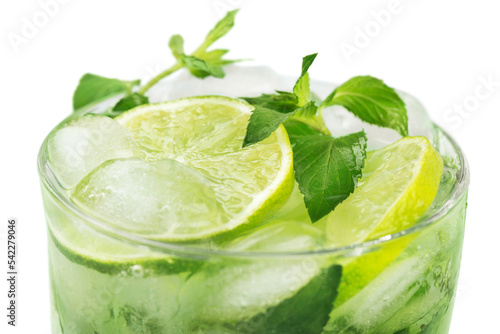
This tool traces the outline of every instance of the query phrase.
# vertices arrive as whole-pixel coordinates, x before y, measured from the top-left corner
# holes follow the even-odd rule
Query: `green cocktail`
[[[333,213],[312,225],[298,188],[287,185],[291,181],[278,171],[287,169],[285,157],[279,167],[267,162],[258,168],[257,156],[277,156],[279,137],[272,138],[255,150],[250,168],[246,167],[247,156],[234,160],[213,158],[220,154],[238,155],[235,153],[206,153],[210,147],[229,151],[228,133],[241,143],[245,126],[236,134],[218,129],[219,137],[204,136],[189,144],[207,155],[200,160],[187,153],[178,156],[170,141],[143,134],[161,122],[146,110],[134,115],[125,113],[114,120],[82,113],[67,120],[50,135],[42,147],[39,160],[43,194],[48,224],[53,325],[53,333],[447,333],[459,271],[464,226],[468,172],[465,160],[456,144],[437,127],[433,127],[433,143],[445,161],[438,191],[429,209],[408,228],[372,238],[364,236],[361,241],[346,245],[341,236],[332,237],[329,227],[344,220],[331,218],[350,202],[342,203]],[[215,177],[216,173],[241,173],[240,178],[259,168],[282,178],[281,185],[259,206],[269,213],[248,214],[251,227],[220,229],[227,224],[227,208],[217,217],[217,208],[208,194],[212,181],[205,182],[197,177]],[[81,155],[92,165],[99,154],[91,151],[107,144],[106,161],[81,173],[85,176],[77,183],[73,178],[76,167],[67,170],[63,167],[79,159],[73,155],[61,164],[50,159],[58,156],[58,148],[79,150],[71,138],[76,138],[92,155]],[[153,213],[158,209],[136,197],[152,194],[166,202],[177,191],[190,196],[174,196],[182,208],[191,203],[197,204],[192,210],[176,211],[179,207],[156,211],[159,216],[173,211],[167,220],[182,225],[181,217],[188,217],[185,226],[158,223]],[[209,107],[215,123],[232,110],[216,98]],[[233,185],[219,191],[261,192],[269,182],[265,180],[260,188],[240,189]],[[378,163],[369,152],[366,168],[376,168]],[[166,165],[154,165],[156,169],[144,169],[143,164],[159,162]],[[239,126],[235,114],[230,116],[231,128]],[[409,107],[410,115],[424,112]],[[265,146],[272,146],[277,146],[266,155]],[[229,164],[231,168],[220,167],[219,161]],[[173,185],[166,183],[170,176],[176,180]],[[242,195],[239,200],[248,204],[249,199]],[[207,132],[207,122],[202,122],[200,126]],[[125,191],[138,193],[129,198]],[[150,172],[150,179],[140,176]],[[391,187],[388,180],[383,187]]]
[[[191,55],[184,54],[182,37],[174,35],[169,42],[177,63],[138,89],[139,81],[126,81],[87,74],[81,80],[73,98],[75,112],[52,131],[41,147],[38,162],[48,229],[53,333],[112,334],[131,333],[313,333],[448,333],[460,265],[469,177],[467,162],[454,140],[429,120],[421,105],[411,96],[394,90],[371,76],[354,77],[336,88],[328,83],[310,82],[308,71],[317,54],[304,56],[301,74],[297,81],[255,67],[233,67],[228,78],[198,80],[190,77],[178,78],[149,90],[166,76],[185,67],[197,78],[224,77],[223,66],[233,62],[222,58],[228,50],[206,50],[212,43],[224,35],[233,24],[235,11],[229,13],[209,33],[204,43]]]

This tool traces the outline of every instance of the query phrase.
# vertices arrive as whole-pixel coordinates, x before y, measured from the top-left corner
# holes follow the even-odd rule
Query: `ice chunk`
[[[71,119],[63,123],[54,130],[49,137],[48,147],[49,161],[60,183],[66,188],[71,189],[84,177],[95,168],[107,160],[119,158],[126,158],[134,156],[135,146],[132,136],[127,129],[112,119],[104,116],[92,114],[89,114],[84,116]]]
[[[319,274],[324,264],[325,258],[311,256],[291,258],[264,257],[248,260],[227,259],[228,263],[221,263],[209,264],[204,269],[193,275],[184,288],[181,296],[186,304],[192,305],[193,309],[189,310],[196,318],[211,322],[232,323],[255,316],[293,296]],[[287,222],[281,221],[263,226],[236,240],[227,245],[227,249],[237,252],[293,252],[308,251],[321,248],[324,244],[322,233],[311,224],[298,222]]]
[[[281,80],[280,76],[268,67],[264,66],[240,66],[237,65],[225,67],[226,76],[222,79],[211,77],[200,79],[193,76],[188,72],[183,70],[177,77],[166,80],[150,91],[150,102],[157,102],[191,96],[202,95],[221,95],[235,98],[239,97],[258,96],[264,93],[273,93],[277,90],[285,90],[289,91],[293,85],[289,86]]]
[[[414,257],[397,265],[392,266],[374,279],[366,288],[349,300],[332,311],[329,322],[325,327],[324,333],[340,333],[350,330],[357,333],[369,333],[374,331],[405,305],[405,304],[419,288],[421,283],[416,277],[420,278],[423,273],[429,264],[429,260]]]
[[[194,233],[211,227],[219,223],[219,209],[214,192],[200,173],[191,168],[173,160],[167,159],[151,162],[147,162],[137,158],[108,161],[97,168],[79,183],[72,195],[73,200],[80,206],[94,215],[126,230],[137,233],[147,235],[152,238],[161,239],[168,235],[175,235],[180,237],[184,234]]]

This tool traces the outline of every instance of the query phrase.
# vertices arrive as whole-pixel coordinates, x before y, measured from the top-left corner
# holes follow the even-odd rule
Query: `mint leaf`
[[[303,57],[302,67],[301,76],[302,77],[306,75],[310,66],[311,66],[318,54],[319,53],[315,53]]]
[[[224,59],[221,57],[229,51],[227,50],[218,49],[203,54],[199,57],[192,56],[182,55],[180,59],[183,65],[195,76],[199,78],[204,78],[208,76],[211,76],[219,78],[223,78],[225,74],[222,67],[226,65],[241,61],[242,60],[230,60]]]
[[[366,145],[367,139],[365,133],[361,131],[343,137],[335,138],[323,135],[309,135],[296,138],[292,147],[293,151],[295,176],[300,190],[304,195],[305,204],[312,222],[316,222],[329,213],[352,193],[357,185],[357,181],[361,176],[361,172],[366,156]]]
[[[287,131],[291,145],[294,145],[297,139],[304,136],[313,135],[321,135],[322,133],[318,130],[308,124],[294,118],[290,118],[283,123]]]
[[[309,76],[307,72],[310,67],[318,54],[316,53],[303,57],[302,68],[302,72],[293,89],[293,94],[297,97],[299,106],[303,106],[309,102],[310,100]]]
[[[308,103],[301,107],[296,110],[295,116],[299,117],[308,118],[312,118],[317,115],[316,114],[318,109],[314,101],[309,101]]]
[[[237,10],[228,11],[225,17],[220,20],[213,29],[210,30],[201,46],[192,55],[199,56],[198,54],[203,52],[216,41],[228,33],[234,25],[235,14],[239,11]]]
[[[258,97],[242,97],[240,98],[255,106],[259,106],[265,108],[271,109],[279,112],[286,113],[292,112],[298,108],[297,99],[295,95],[291,93],[281,91],[277,91],[278,94],[263,94]]]
[[[101,101],[111,96],[123,93],[130,93],[133,86],[136,86],[140,84],[140,80],[126,81],[108,78],[88,73],[81,78],[73,96],[73,109],[77,110],[88,105]]]
[[[210,75],[219,78],[224,78],[225,74],[221,66],[217,65],[213,65],[200,58],[185,55],[182,57],[182,61],[186,68],[195,76],[199,78],[204,78]]]
[[[408,136],[408,119],[405,104],[394,90],[386,85],[379,79],[369,76],[357,76],[349,80],[334,90],[322,103],[320,107],[322,108],[334,105],[341,105],[356,116],[365,122],[379,126],[393,129],[403,136]]]
[[[184,55],[184,41],[181,35],[174,35],[170,38],[169,45],[169,46],[175,58],[179,60],[182,60],[182,56]]]
[[[280,126],[279,125],[291,118],[303,119],[305,123],[313,123],[323,130],[326,129],[322,120],[316,116],[318,109],[314,101],[310,101],[309,78],[307,71],[318,54],[312,54],[303,58],[301,75],[296,83],[292,93],[277,90],[277,94],[263,94],[258,97],[241,97],[246,101],[256,107],[248,123],[246,136],[244,140],[243,147],[247,146],[265,139]]]
[[[131,109],[137,106],[149,103],[149,98],[145,96],[138,93],[133,93],[127,96],[126,96],[119,101],[117,103],[113,108],[113,111],[118,112],[123,112]]]
[[[222,57],[230,51],[226,49],[217,49],[215,50],[214,50],[203,53],[202,58],[203,59],[207,62],[212,65],[219,65],[223,66],[242,61],[241,59],[233,60],[223,59]]]
[[[323,328],[328,321],[330,313],[333,307],[342,273],[342,267],[338,265],[334,265],[326,269],[322,270],[320,274],[312,279],[309,283],[298,291],[295,295],[268,309],[263,313],[257,315],[244,322],[239,323],[235,329],[240,333],[273,333],[278,334],[301,333],[321,333]]]
[[[246,135],[242,147],[245,147],[263,140],[270,136],[273,132],[277,130],[280,125],[286,121],[294,118],[300,111],[305,115],[312,113],[315,115],[317,108],[312,101],[305,106],[291,111],[288,110],[293,109],[288,101],[274,101],[272,97],[278,97],[272,94],[270,103],[267,101],[267,97],[262,98],[260,101],[263,106],[256,104],[255,109],[253,110],[248,122]],[[319,129],[314,133],[322,133]],[[300,123],[309,121],[305,119]]]
[[[285,113],[281,112],[271,109],[259,106],[256,106],[251,115],[247,126],[247,130],[246,135],[243,142],[243,147],[245,147],[263,140],[270,136],[278,127],[290,117],[291,113]]]

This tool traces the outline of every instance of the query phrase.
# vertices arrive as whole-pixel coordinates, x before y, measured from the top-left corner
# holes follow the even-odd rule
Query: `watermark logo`
[[[33,13],[29,18],[25,16],[21,18],[21,29],[17,32],[8,32],[7,37],[15,53],[19,53],[20,49],[23,45],[26,45],[39,34],[40,30],[47,26],[51,19],[57,16],[60,10],[61,6],[67,4],[71,0],[40,0],[38,3],[39,9]]]
[[[370,12],[371,19],[362,26],[356,26],[354,29],[354,35],[350,42],[342,41],[339,46],[344,57],[349,64],[353,61],[353,56],[361,54],[363,49],[366,49],[372,42],[376,38],[380,35],[382,31],[390,25],[394,17],[403,11],[403,6],[400,0],[392,0],[387,4],[386,8],[376,11],[374,10]]]
[[[496,80],[491,73],[488,77],[482,76],[477,77],[479,82],[472,93],[468,95],[460,102],[447,109],[443,114],[443,121],[450,124],[453,129],[458,129],[462,124],[464,120],[469,118],[473,112],[475,112],[481,107],[481,103],[491,98],[497,92],[500,87],[500,80]]]

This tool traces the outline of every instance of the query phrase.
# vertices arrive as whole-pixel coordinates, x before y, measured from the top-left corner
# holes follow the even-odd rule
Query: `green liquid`
[[[160,254],[101,235],[73,217],[43,189],[49,229],[49,249],[52,303],[53,333],[277,333],[280,327],[290,333],[448,333],[459,270],[465,219],[466,195],[440,220],[419,231],[365,250],[364,254],[349,257],[341,254],[292,257],[250,257],[245,259],[208,255],[204,256]],[[337,264],[343,266],[343,278],[360,276],[369,277],[369,282],[326,310],[324,304],[318,305],[318,294],[307,295],[313,280],[320,275],[323,269]],[[61,245],[56,236],[62,233],[71,236],[76,230],[86,238],[77,238],[89,244],[110,244],[108,254],[102,249],[103,258],[108,257],[108,262],[97,264],[86,255],[74,253],[67,245]],[[351,287],[336,276],[325,276],[320,286],[327,294],[329,286],[338,286],[338,296]],[[324,331],[314,324],[307,326],[308,319],[316,318],[309,313],[312,307],[320,319],[327,311],[329,319]],[[126,261],[113,261],[113,250],[128,254]],[[369,266],[358,265],[366,258]],[[293,299],[300,291],[299,303]],[[308,314],[299,324],[292,319],[301,319]]]

